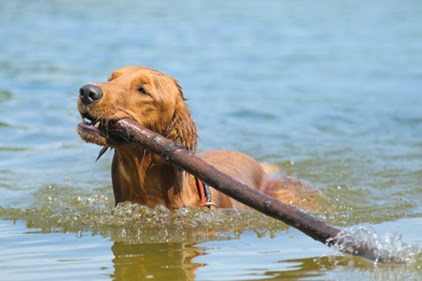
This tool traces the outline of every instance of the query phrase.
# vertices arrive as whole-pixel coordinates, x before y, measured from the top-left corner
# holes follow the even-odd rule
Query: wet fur
[[[78,108],[82,116],[88,116],[102,121],[102,127],[99,133],[79,127],[78,132],[84,140],[103,146],[114,148],[114,155],[112,165],[112,180],[116,204],[125,201],[130,201],[153,207],[159,204],[164,205],[170,209],[175,209],[185,206],[200,206],[201,204],[194,177],[172,165],[162,158],[143,149],[139,146],[127,143],[114,143],[107,137],[107,123],[111,120],[117,120],[123,118],[130,118],[148,128],[184,145],[188,149],[195,151],[197,143],[197,131],[181,89],[176,80],[170,76],[145,67],[125,67],[113,72],[108,81],[103,83],[94,83],[103,91],[103,97],[95,103],[89,105],[83,104],[79,99]],[[264,166],[245,154],[229,151],[220,150],[197,153],[198,156],[239,181],[288,203],[298,205],[307,209],[316,209],[319,203],[317,199],[321,194],[304,181],[290,176],[270,176],[264,170],[274,170],[274,166],[268,165]],[[247,207],[217,191],[212,188],[213,202],[223,208],[247,209]]]

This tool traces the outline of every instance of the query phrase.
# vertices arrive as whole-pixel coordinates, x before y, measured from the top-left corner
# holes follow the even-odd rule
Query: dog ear
[[[178,97],[176,102],[174,114],[171,122],[166,131],[163,135],[173,140],[180,143],[190,150],[195,151],[197,146],[197,131],[196,126],[192,119],[190,111],[185,101],[183,94],[182,88],[176,82],[179,93],[179,97]]]

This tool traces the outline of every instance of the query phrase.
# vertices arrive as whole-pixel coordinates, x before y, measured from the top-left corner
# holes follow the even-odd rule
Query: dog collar
[[[212,198],[211,191],[209,185],[202,181],[198,178],[195,178],[200,199],[200,206],[203,206],[209,208],[214,207],[218,207],[218,205],[216,203],[212,202]]]

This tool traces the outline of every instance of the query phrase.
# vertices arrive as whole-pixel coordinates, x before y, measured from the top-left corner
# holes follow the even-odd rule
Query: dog
[[[186,172],[179,169],[161,157],[146,150],[140,146],[127,142],[115,142],[107,132],[110,122],[126,118],[130,118],[145,127],[181,144],[186,148],[195,152],[197,144],[197,131],[181,88],[176,80],[170,76],[146,67],[127,66],[113,72],[107,82],[85,84],[80,88],[77,106],[83,120],[76,129],[84,141],[102,146],[98,159],[109,148],[115,149],[112,164],[112,183],[116,204],[126,201],[142,204],[152,208],[158,205],[163,205],[172,210],[187,206],[201,206],[211,208],[232,208],[242,210],[250,208],[219,192]],[[308,183],[290,175],[270,175],[266,171],[274,170],[277,166],[261,164],[248,155],[231,151],[218,150],[195,153],[197,156],[214,166],[222,172],[251,187],[259,190],[284,202],[310,210],[318,208],[319,202],[323,195]]]

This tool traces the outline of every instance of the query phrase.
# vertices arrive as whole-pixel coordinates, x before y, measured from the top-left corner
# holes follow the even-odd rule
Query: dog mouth
[[[119,132],[117,133],[111,129],[113,129],[113,124],[117,122],[120,119],[110,119],[94,117],[94,116],[87,112],[83,112],[85,113],[81,113],[82,120],[77,127],[77,131],[80,136],[83,140],[87,142],[96,144],[105,147],[113,147],[125,144],[127,141],[124,135]]]
[[[92,143],[103,146],[110,146],[110,138],[108,132],[108,125],[112,121],[99,118],[97,118],[92,115],[88,113],[81,113],[82,121],[78,124],[77,131],[81,138],[86,141]]]
[[[81,123],[83,126],[100,131],[100,127],[104,127],[104,121],[98,118],[93,117],[91,114],[87,113],[82,113],[81,116],[83,120]]]

